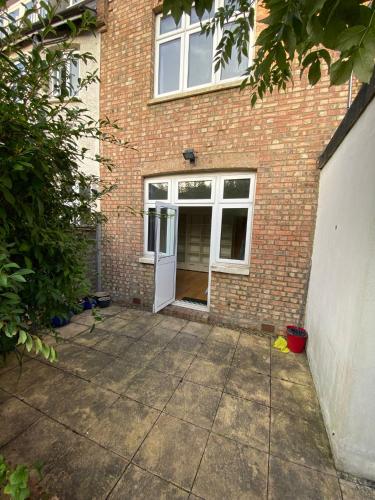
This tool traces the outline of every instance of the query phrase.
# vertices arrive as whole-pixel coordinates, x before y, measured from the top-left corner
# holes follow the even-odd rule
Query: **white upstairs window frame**
[[[172,203],[179,206],[203,206],[212,207],[211,236],[210,265],[222,265],[249,266],[250,261],[251,239],[255,191],[256,175],[254,172],[244,171],[242,172],[223,172],[203,174],[177,175],[148,178],[144,180],[144,257],[150,259],[154,259],[154,252],[148,249],[148,242],[150,209],[154,210],[156,206],[156,202],[161,201],[165,203]],[[224,258],[220,256],[222,224],[223,210],[232,208],[237,209],[247,209],[246,233],[245,238],[244,258],[240,259]],[[178,188],[179,182],[192,181],[207,181],[211,181],[211,199],[180,199],[178,193]],[[249,195],[245,198],[224,198],[224,184],[226,180],[239,180],[242,179],[250,179]],[[167,198],[158,200],[154,199],[149,199],[149,184],[168,183],[168,189]]]
[[[226,69],[221,67],[215,72],[214,56],[216,52],[216,48],[220,42],[223,32],[236,18],[236,14],[224,25],[223,29],[217,29],[214,34],[212,40],[212,57],[210,58],[211,72],[211,80],[201,84],[189,86],[188,81],[189,59],[189,54],[190,40],[191,36],[201,31],[200,21],[190,24],[191,15],[187,14],[183,14],[181,18],[180,24],[177,28],[161,34],[160,29],[163,14],[157,14],[155,21],[155,42],[154,87],[154,97],[165,97],[170,96],[184,92],[202,89],[206,87],[223,83],[228,83],[242,80],[244,71],[251,63],[252,59],[252,50],[254,34],[253,31],[250,35],[249,47],[248,52],[249,56],[244,68],[242,68],[238,75],[226,78],[222,78],[222,72]],[[179,85],[177,89],[159,93],[160,47],[165,43],[180,40],[180,55],[179,78]],[[224,0],[215,0],[215,10],[224,5]],[[232,58],[237,58],[236,50],[232,51]],[[202,40],[206,38],[206,34],[202,34]],[[243,62],[246,58],[243,56]]]

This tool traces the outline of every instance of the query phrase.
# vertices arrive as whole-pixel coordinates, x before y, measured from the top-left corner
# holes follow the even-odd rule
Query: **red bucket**
[[[296,353],[300,353],[304,351],[308,335],[306,329],[298,327],[291,325],[287,325],[287,343],[288,347],[292,352]]]

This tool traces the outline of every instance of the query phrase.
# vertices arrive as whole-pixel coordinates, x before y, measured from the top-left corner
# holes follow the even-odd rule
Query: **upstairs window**
[[[73,58],[68,60],[65,65],[60,68],[53,71],[50,84],[51,86],[51,92],[52,96],[56,97],[67,96],[71,97],[77,95],[79,90],[79,63],[78,59]]]
[[[215,71],[213,61],[217,46],[222,36],[224,30],[231,30],[234,25],[233,20],[224,25],[223,29],[217,30],[214,35],[201,34],[201,23],[193,7],[190,15],[184,14],[177,26],[171,15],[164,16],[161,14],[156,17],[156,43],[155,66],[155,96],[175,93],[241,78],[249,64],[248,58],[242,55],[241,64],[238,63],[238,52],[233,48],[231,58],[225,66]],[[213,13],[206,11],[201,22],[209,20]],[[216,9],[223,5],[225,0],[216,0],[215,5]]]

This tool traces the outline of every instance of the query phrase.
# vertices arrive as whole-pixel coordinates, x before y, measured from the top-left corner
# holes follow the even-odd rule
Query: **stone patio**
[[[283,354],[271,348],[271,338],[159,315],[112,306],[103,310],[103,321],[90,333],[91,317],[88,312],[75,316],[72,323],[59,331],[64,340],[58,347],[60,361],[52,366],[39,359],[28,359],[17,382],[19,370],[12,360],[0,370],[0,453],[14,464],[41,461],[45,464],[41,487],[62,499],[229,499],[321,499],[325,500],[375,498],[374,491],[340,478],[335,469],[305,355]]]

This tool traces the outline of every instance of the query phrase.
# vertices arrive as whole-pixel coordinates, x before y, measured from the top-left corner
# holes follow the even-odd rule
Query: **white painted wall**
[[[341,470],[375,481],[375,98],[370,104],[321,172],[318,211],[313,252],[311,276],[306,311],[306,326],[309,332],[308,353],[310,364],[337,466]]]

